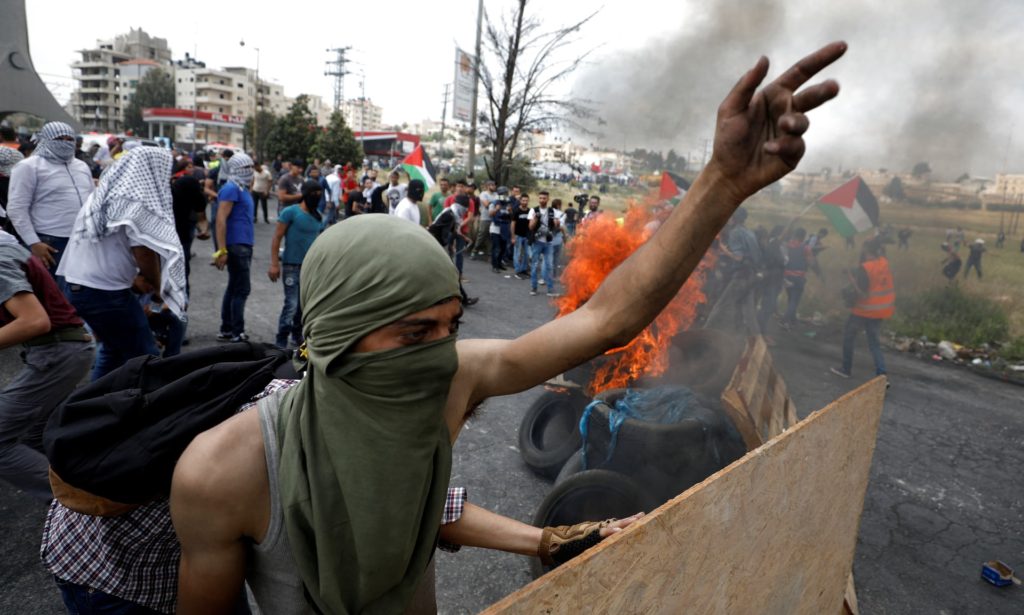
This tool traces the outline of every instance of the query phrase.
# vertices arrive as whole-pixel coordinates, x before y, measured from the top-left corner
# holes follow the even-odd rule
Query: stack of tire
[[[524,417],[519,434],[520,450],[525,463],[538,475],[554,480],[554,487],[542,503],[533,521],[536,527],[570,525],[581,521],[625,517],[640,511],[648,512],[742,456],[746,451],[742,438],[717,403],[700,396],[700,403],[691,404],[680,422],[664,424],[628,418],[618,428],[613,451],[609,455],[612,439],[608,420],[616,401],[625,394],[626,389],[612,389],[600,393],[588,419],[587,468],[583,468],[582,441],[580,433],[580,420],[587,405],[592,401],[578,389],[549,389],[533,404]],[[533,572],[538,575],[544,572],[538,565]]]

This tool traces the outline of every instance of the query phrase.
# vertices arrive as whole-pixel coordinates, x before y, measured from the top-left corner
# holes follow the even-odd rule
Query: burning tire
[[[572,476],[583,472],[582,450],[578,450],[565,462],[555,479],[554,483],[556,486],[564,482]]]
[[[554,487],[541,504],[532,522],[537,527],[569,525],[584,521],[627,517],[638,512],[650,512],[656,505],[651,496],[632,479],[620,473],[606,470],[588,470],[574,475]],[[541,565],[539,559],[533,559],[530,567],[536,578],[551,569]]]
[[[659,504],[676,495],[742,456],[747,451],[742,438],[731,421],[717,405],[702,399],[688,407],[682,420],[672,423],[660,423],[628,418],[618,428],[614,448],[608,461],[612,438],[609,426],[609,415],[616,401],[626,393],[626,389],[612,389],[600,393],[596,398],[604,403],[596,405],[588,423],[588,459],[590,467],[615,471],[627,475],[655,496]],[[567,464],[562,473],[568,477],[574,469],[582,471],[582,458],[574,465]]]
[[[588,401],[580,391],[568,389],[547,390],[532,404],[523,417],[519,431],[519,447],[523,460],[530,469],[544,478],[553,479],[570,456],[582,446],[577,424]]]

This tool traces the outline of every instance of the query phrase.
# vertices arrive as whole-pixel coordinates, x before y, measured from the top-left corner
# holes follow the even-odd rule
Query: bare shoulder
[[[198,435],[185,450],[177,463],[172,484],[172,515],[179,518],[204,518],[208,513],[223,521],[227,529],[237,529],[240,535],[256,537],[265,531],[265,518],[269,511],[269,490],[263,440],[257,410],[253,407]]]

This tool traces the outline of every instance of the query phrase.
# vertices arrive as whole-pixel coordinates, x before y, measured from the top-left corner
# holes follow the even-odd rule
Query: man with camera
[[[542,270],[543,280],[539,283],[547,285],[547,296],[552,297],[559,296],[555,289],[552,276],[553,266],[553,242],[555,233],[559,233],[563,215],[560,211],[548,206],[549,196],[548,191],[541,191],[538,195],[538,207],[530,209],[528,215],[529,235],[528,240],[530,244],[531,264],[530,278],[531,282],[531,296],[536,296],[538,292],[538,269],[543,258],[543,266]]]

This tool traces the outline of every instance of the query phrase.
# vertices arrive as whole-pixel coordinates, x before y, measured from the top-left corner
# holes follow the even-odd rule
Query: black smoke
[[[736,79],[764,53],[772,60],[770,80],[805,53],[831,40],[844,39],[851,45],[847,55],[817,79],[837,78],[843,89],[839,99],[813,115],[805,171],[827,166],[878,168],[907,171],[918,161],[928,161],[939,176],[954,177],[964,172],[987,177],[1004,169],[1024,171],[1024,134],[1010,141],[1011,132],[1021,124],[1024,89],[1019,58],[1024,57],[1024,2],[988,0],[968,3],[921,0],[896,0],[830,3],[807,0],[689,0],[690,16],[673,34],[648,41],[630,51],[607,54],[581,71],[574,85],[573,94],[596,100],[605,125],[595,127],[609,145],[692,152],[701,153],[703,139],[713,135],[715,109]]]

